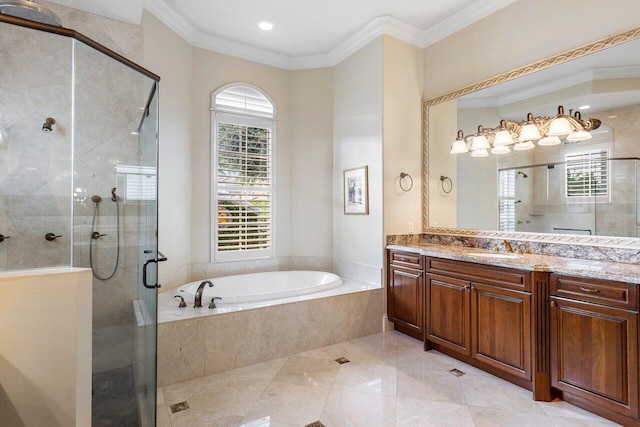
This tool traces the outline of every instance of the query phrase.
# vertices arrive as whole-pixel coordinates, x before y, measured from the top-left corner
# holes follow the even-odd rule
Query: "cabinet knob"
[[[551,307],[555,307],[556,305],[555,301],[551,301],[550,304]]]

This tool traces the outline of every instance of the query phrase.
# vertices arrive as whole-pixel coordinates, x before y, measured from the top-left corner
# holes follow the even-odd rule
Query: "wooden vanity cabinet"
[[[388,320],[394,323],[394,328],[399,331],[418,339],[423,340],[424,330],[423,326],[424,318],[423,310],[424,306],[424,284],[423,257],[419,254],[409,252],[393,251],[389,250],[387,253],[389,265],[388,272],[387,307]]]
[[[493,373],[503,373],[522,380],[530,389],[532,348],[531,313],[531,287],[529,273],[518,270],[436,258],[426,258],[425,339],[435,348],[450,354],[454,353],[471,359]]]
[[[573,277],[551,274],[551,376],[552,386],[561,391],[563,399],[626,425],[638,425],[636,420],[630,422],[628,418],[615,418],[619,415],[634,418],[638,417],[639,396],[638,383],[638,298],[637,285],[618,282]]]

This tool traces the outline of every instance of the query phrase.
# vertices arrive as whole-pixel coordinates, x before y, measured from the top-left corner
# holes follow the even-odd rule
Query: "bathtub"
[[[214,288],[205,287],[202,300],[202,308],[193,308],[194,293],[203,280],[188,283],[175,290],[158,293],[158,383],[160,387],[303,352],[309,350],[381,332],[384,324],[384,289],[379,283],[371,284],[340,277],[330,273],[311,271],[284,271],[280,272],[257,273],[213,278]],[[207,307],[211,297],[222,297],[214,310]],[[188,302],[186,307],[180,308],[174,295],[180,295]]]
[[[272,300],[321,292],[338,287],[342,285],[342,279],[333,273],[313,271],[278,271],[270,272],[246,274],[222,277],[211,279],[215,287],[205,286],[202,298],[202,304],[208,304],[211,299],[215,297],[223,298],[215,303],[221,305],[247,303]],[[204,280],[198,280],[181,286],[174,292],[174,296],[182,296],[187,303],[194,303],[195,295],[197,289]]]

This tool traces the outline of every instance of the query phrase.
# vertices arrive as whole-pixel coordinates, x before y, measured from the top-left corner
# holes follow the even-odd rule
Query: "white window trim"
[[[212,137],[212,144],[210,164],[212,164],[210,206],[211,242],[211,262],[223,262],[270,258],[274,258],[276,242],[276,188],[276,143],[277,139],[276,132],[276,120],[259,117],[253,117],[249,115],[224,112],[212,109],[211,133]],[[217,181],[218,169],[217,159],[218,155],[218,125],[220,121],[235,123],[247,126],[255,126],[269,128],[271,132],[271,209],[270,224],[271,236],[269,249],[244,251],[218,251],[217,247],[218,227],[217,204],[217,195],[218,185]],[[221,90],[232,85],[227,85],[211,95],[214,106],[215,95]]]

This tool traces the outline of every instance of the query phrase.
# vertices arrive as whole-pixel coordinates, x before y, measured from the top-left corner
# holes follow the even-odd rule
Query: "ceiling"
[[[288,69],[300,69],[333,66],[380,35],[386,34],[423,48],[512,3],[517,0],[323,0],[319,1],[299,0],[109,0],[49,0],[56,3],[132,23],[140,24],[143,6],[191,44],[195,46]],[[270,33],[257,29],[257,22],[264,19],[272,21],[276,26]]]

